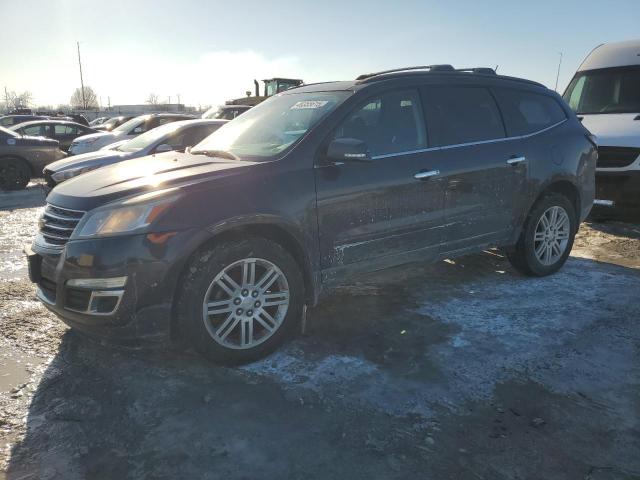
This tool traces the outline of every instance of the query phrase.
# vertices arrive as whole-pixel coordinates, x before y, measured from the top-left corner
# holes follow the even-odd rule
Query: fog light
[[[67,281],[67,286],[71,287],[93,289],[102,289],[123,288],[125,285],[127,280],[127,276],[123,276],[119,277],[90,279],[71,279]]]

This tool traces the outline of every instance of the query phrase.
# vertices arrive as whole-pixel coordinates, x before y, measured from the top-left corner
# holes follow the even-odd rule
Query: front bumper
[[[596,200],[605,202],[597,202],[596,205],[613,207],[627,209],[640,209],[640,170],[623,170],[619,171],[596,171]]]
[[[70,326],[91,336],[113,340],[160,343],[170,340],[172,303],[182,269],[189,256],[206,237],[207,233],[197,230],[185,230],[177,233],[160,244],[151,242],[146,234],[87,240],[76,240],[68,242],[61,252],[52,252],[35,245],[25,248],[29,263],[29,274],[32,281],[37,284],[37,295],[44,305]],[[111,279],[126,276],[123,285],[93,288],[68,284],[70,279]]]

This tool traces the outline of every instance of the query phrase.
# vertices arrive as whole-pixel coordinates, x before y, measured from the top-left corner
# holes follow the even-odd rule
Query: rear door
[[[68,149],[72,142],[78,135],[78,131],[76,127],[72,125],[58,124],[48,126],[53,130],[53,137],[60,142],[60,148],[64,150]]]
[[[438,170],[435,156],[429,151],[419,90],[411,88],[386,92],[367,99],[353,110],[338,126],[327,142],[337,138],[351,138],[364,141],[369,146],[372,162],[349,162],[334,164],[319,162],[316,166],[317,206],[322,267],[325,271],[325,279],[330,279],[332,269],[347,267],[365,269],[379,261],[389,265],[402,262],[410,254],[426,259],[437,255],[442,233],[444,193],[441,180],[436,176],[431,177],[427,174]]]
[[[498,242],[508,237],[512,227],[516,203],[526,182],[527,172],[526,153],[521,142],[507,139],[507,135],[500,111],[490,90],[481,86],[451,85],[439,86],[425,86],[426,107],[430,137],[439,149],[435,154],[437,164],[441,164],[445,181],[445,209],[446,225],[443,251],[454,251],[467,249]]]

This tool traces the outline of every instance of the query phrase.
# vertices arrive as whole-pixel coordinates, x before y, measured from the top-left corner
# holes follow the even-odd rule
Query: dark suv
[[[363,75],[355,81],[313,84],[281,92],[236,118],[185,153],[165,153],[125,162],[85,174],[59,185],[49,194],[38,234],[28,252],[31,280],[38,283],[38,297],[69,325],[94,336],[128,339],[186,339],[211,360],[229,363],[247,362],[273,351],[303,318],[306,305],[316,305],[321,293],[354,273],[417,261],[434,261],[498,246],[504,249],[518,272],[541,277],[559,270],[569,254],[579,224],[590,211],[594,197],[594,171],[598,152],[589,133],[557,94],[534,82],[496,75],[491,69],[455,70],[450,66],[432,66]]]

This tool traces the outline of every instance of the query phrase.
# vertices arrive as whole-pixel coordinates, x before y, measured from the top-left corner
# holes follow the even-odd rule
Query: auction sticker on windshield
[[[320,108],[326,105],[329,102],[325,100],[309,100],[307,101],[300,101],[294,104],[290,109],[315,109]]]

